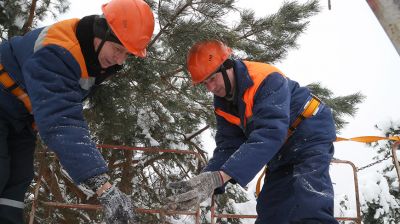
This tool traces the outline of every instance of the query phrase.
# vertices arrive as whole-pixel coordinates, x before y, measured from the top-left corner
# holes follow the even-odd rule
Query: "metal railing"
[[[392,146],[392,159],[397,173],[398,179],[399,182],[400,180],[400,166],[397,156],[397,149],[400,145],[400,141],[396,141]],[[399,187],[400,189],[400,186]]]
[[[36,208],[39,203],[43,205],[59,208],[71,208],[93,210],[97,210],[101,209],[101,205],[85,204],[72,204],[44,201],[38,201],[39,189],[42,182],[41,173],[39,173],[36,185],[34,189],[34,197],[29,218],[29,224],[33,224],[35,216]],[[97,147],[101,149],[113,149],[128,150],[141,151],[153,153],[161,153],[192,154],[202,161],[203,159],[199,153],[192,151],[182,150],[166,149],[150,147],[134,147],[111,145],[98,145]],[[347,164],[351,166],[353,170],[353,174],[356,200],[356,217],[335,217],[339,221],[353,221],[360,224],[361,222],[360,207],[358,185],[357,169],[353,163],[349,161],[339,160],[332,160],[332,163],[336,163]],[[200,208],[198,207],[196,211],[170,211],[162,209],[152,209],[136,208],[136,213],[158,214],[162,217],[168,215],[187,215],[195,217],[195,224],[200,224]],[[214,196],[213,195],[211,206],[211,224],[215,224],[215,219],[220,218],[254,219],[258,217],[256,215],[230,214],[216,214],[216,205]],[[394,146],[392,150],[396,150]]]
[[[356,200],[356,217],[334,217],[339,221],[353,221],[358,224],[361,224],[360,204],[359,197],[358,182],[357,169],[355,165],[352,162],[343,160],[332,160],[332,163],[349,164],[352,168],[353,172],[354,188]],[[242,215],[234,214],[227,214],[223,213],[217,214],[216,211],[215,213],[216,209],[215,197],[213,195],[211,206],[211,224],[215,224],[215,219],[218,218],[224,218],[245,219],[256,219],[258,215],[248,215],[240,214]]]
[[[34,190],[34,196],[29,217],[29,224],[33,224],[35,217],[36,209],[39,204],[56,208],[73,209],[95,210],[99,210],[102,208],[101,205],[86,204],[72,204],[55,202],[45,201],[38,201],[39,191],[40,187],[42,183],[42,175],[43,174],[39,173]],[[113,149],[126,150],[141,151],[151,153],[172,153],[186,155],[194,155],[200,161],[205,162],[202,156],[198,153],[193,151],[185,150],[166,149],[154,147],[135,147],[112,145],[97,145],[97,148],[102,149]],[[195,217],[195,224],[200,224],[200,208],[198,207],[196,211],[173,211],[162,209],[151,209],[137,208],[134,210],[138,213],[154,214],[158,214],[162,217],[168,215],[187,215]]]

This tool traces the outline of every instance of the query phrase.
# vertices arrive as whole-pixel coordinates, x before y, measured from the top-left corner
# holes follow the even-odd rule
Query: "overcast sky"
[[[314,82],[319,82],[333,91],[336,96],[352,94],[359,91],[367,97],[364,102],[359,108],[357,115],[353,118],[346,119],[349,123],[339,136],[352,137],[364,135],[383,135],[374,128],[374,124],[387,124],[390,120],[399,121],[400,106],[396,99],[398,95],[398,85],[400,81],[400,57],[382,28],[365,0],[340,0],[332,1],[332,8],[328,11],[328,0],[322,0],[320,4],[323,8],[322,12],[311,19],[309,29],[300,37],[299,48],[290,51],[286,60],[276,64],[286,75],[304,85]],[[371,150],[360,143],[339,142],[335,144],[337,157],[354,161],[359,166],[365,165],[373,154],[365,153]],[[246,0],[241,2],[241,6],[253,8],[259,16],[270,10],[275,11],[283,1]]]
[[[398,95],[398,88],[400,81],[400,57],[370,8],[365,0],[340,0],[332,1],[332,8],[328,11],[328,0],[321,0],[322,12],[311,19],[309,29],[300,37],[299,48],[290,51],[287,58],[276,65],[288,76],[303,85],[313,82],[319,82],[334,92],[336,96],[351,94],[355,92],[360,92],[366,96],[364,103],[359,106],[358,112],[354,118],[350,117],[346,120],[350,122],[339,135],[343,137],[351,137],[367,135],[383,135],[373,126],[377,124],[386,128],[391,120],[400,123],[399,111],[400,106],[396,99]],[[335,158],[352,161],[356,166],[361,167],[372,162],[372,158],[376,155],[375,150],[365,146],[364,144],[351,142],[339,142],[334,144],[336,149]],[[352,185],[352,169],[347,165],[337,166],[330,168],[335,188],[335,198],[339,198],[343,194],[349,194],[350,201],[354,201],[354,197],[351,193]],[[248,0],[240,2],[242,6],[254,9],[259,16],[270,10],[276,11],[283,1]],[[361,192],[374,191],[369,188],[373,185],[373,180],[365,185],[367,179],[380,165],[358,172]],[[349,216],[355,216],[354,202],[349,204],[353,209]],[[337,210],[339,206],[335,206],[335,215],[339,215]]]

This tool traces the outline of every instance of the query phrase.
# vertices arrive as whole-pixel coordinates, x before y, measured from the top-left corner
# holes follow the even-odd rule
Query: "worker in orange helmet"
[[[102,15],[92,15],[77,19],[72,19],[58,22],[52,25],[34,30],[23,36],[17,36],[1,43],[0,48],[0,223],[23,223],[24,195],[33,177],[33,158],[37,131],[48,148],[55,152],[62,165],[76,184],[84,184],[95,192],[104,208],[104,216],[107,223],[133,223],[136,217],[131,199],[111,183],[106,163],[91,138],[82,112],[83,108],[82,102],[92,90],[107,78],[118,72],[129,55],[140,57],[146,57],[146,48],[151,39],[154,28],[154,17],[151,8],[142,0],[112,0],[102,6]]]
[[[200,174],[188,180],[167,184],[168,188],[176,190],[177,194],[169,197],[168,207],[172,209],[187,210],[210,197],[214,193],[223,193],[225,184],[229,182],[245,187],[266,164],[268,166],[263,187],[257,199],[257,216],[256,224],[287,224],[292,223],[313,224],[319,223],[324,224],[337,223],[333,215],[333,189],[329,173],[329,166],[334,150],[333,142],[336,138],[334,121],[329,107],[312,94],[308,88],[300,87],[298,83],[290,79],[275,67],[264,63],[231,59],[232,50],[222,42],[215,40],[200,41],[190,49],[187,59],[187,66],[194,85],[204,85],[214,96],[214,104],[217,123],[216,148],[212,158]]]

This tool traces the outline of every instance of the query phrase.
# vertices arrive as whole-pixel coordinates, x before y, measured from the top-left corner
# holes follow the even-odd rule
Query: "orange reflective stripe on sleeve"
[[[229,122],[238,126],[240,126],[240,118],[237,117],[221,110],[220,108],[216,108],[215,113],[220,116],[222,117]]]

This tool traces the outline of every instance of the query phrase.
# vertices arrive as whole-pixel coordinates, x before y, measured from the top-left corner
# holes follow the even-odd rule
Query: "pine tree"
[[[203,151],[200,137],[189,138],[187,134],[209,125],[214,130],[215,122],[211,95],[203,88],[193,88],[186,67],[186,55],[190,47],[197,41],[207,39],[218,39],[225,42],[235,50],[235,57],[269,63],[275,63],[285,58],[289,50],[297,47],[297,40],[307,27],[309,18],[319,12],[318,0],[312,0],[306,3],[285,2],[277,13],[257,18],[252,10],[236,9],[234,0],[178,0],[158,1],[148,0],[156,15],[156,32],[148,48],[148,55],[147,59],[130,58],[122,71],[103,84],[88,100],[84,111],[95,140],[99,144],[106,144],[145,147],[149,146],[193,151],[199,153],[202,159],[198,159],[191,155],[179,155],[168,153],[155,153],[105,149],[101,150],[111,170],[110,174],[124,192],[132,196],[136,206],[144,208],[161,208],[165,203],[165,197],[172,193],[164,188],[168,182],[187,178],[200,172],[209,156]],[[43,201],[54,201],[66,203],[98,203],[94,197],[89,197],[73,184],[59,165],[54,156],[38,149],[37,158],[37,175],[43,175],[39,196]],[[41,223],[84,223],[101,220],[101,211],[61,209],[38,204],[35,219]],[[358,93],[342,97],[334,97],[331,91],[316,84],[310,84],[314,93],[329,104],[334,110],[336,124],[339,129],[345,125],[343,115],[352,115],[356,112],[355,105],[361,102],[363,97]],[[232,200],[237,203],[248,200],[238,186],[228,185],[227,193],[218,197],[218,212],[235,213]],[[21,28],[12,27],[16,17],[0,14],[10,25],[2,27],[2,35],[14,35],[22,32]],[[161,216],[141,214],[142,223],[152,223],[169,222]],[[221,223],[241,223],[238,219],[217,220]],[[233,14],[239,15],[239,22],[234,22],[229,20]],[[202,208],[204,215],[209,209],[209,205]],[[207,219],[203,215],[201,223],[207,223]],[[7,7],[11,7],[13,1],[9,1]]]
[[[203,1],[176,1],[150,2],[157,14],[159,29],[149,46],[149,58],[143,59],[132,58],[124,71],[119,76],[112,79],[92,97],[87,115],[100,143],[141,146],[153,146],[191,150],[201,153],[202,146],[199,137],[187,141],[184,133],[191,133],[207,124],[214,128],[215,124],[211,95],[203,88],[193,88],[185,67],[187,51],[195,42],[205,39],[219,39],[225,42],[235,50],[235,57],[264,62],[273,63],[284,59],[290,49],[297,47],[296,40],[307,27],[307,19],[320,11],[316,0],[303,4],[292,2],[286,3],[274,14],[256,18],[253,11],[236,9],[233,1],[221,0]],[[144,183],[153,184],[141,179],[141,187],[132,187],[138,196],[145,191],[147,195],[137,200],[138,204],[153,207],[162,206],[164,194],[171,194],[163,188],[171,177],[181,179],[199,172],[203,163],[194,164],[185,157],[179,157],[171,155],[148,155],[144,157],[150,160],[156,157],[160,160],[154,165],[158,169],[149,172],[161,189],[156,195],[143,188]],[[341,97],[334,97],[331,91],[316,84],[311,84],[312,91],[333,108],[337,127],[341,128],[346,124],[342,115],[353,115],[356,111],[355,104],[362,102],[363,96],[359,93]],[[237,202],[245,202],[246,198],[238,186],[230,186],[228,193],[218,198],[218,212],[226,212],[235,213],[230,198]],[[229,15],[234,12],[240,12],[240,21],[230,26]],[[136,175],[143,176],[149,171],[145,167],[135,167]],[[228,219],[227,221],[217,220],[222,223],[239,223],[239,220]],[[106,152],[111,157],[119,152]],[[180,163],[180,171],[174,169]],[[204,218],[201,223],[207,223]],[[148,217],[151,221],[156,220]]]
[[[41,0],[43,1],[33,0],[30,1],[26,0],[2,0],[0,3],[0,37],[3,39],[7,39],[10,37],[17,35],[22,35],[29,31],[36,26],[38,21],[42,21],[50,14],[54,19],[60,14],[65,13],[68,9],[69,5],[69,1],[65,0]]]
[[[365,96],[364,96],[359,92],[355,93],[345,96],[341,96],[335,97],[332,91],[328,89],[321,86],[320,83],[313,83],[308,85],[312,92],[320,98],[324,102],[332,108],[333,108],[333,115],[337,131],[340,131],[348,122],[345,121],[344,117],[349,116],[354,116],[357,111],[357,107],[353,106],[360,103],[364,100]]]
[[[375,185],[379,186],[380,191],[374,196],[372,200],[367,200],[362,206],[362,215],[364,223],[379,224],[393,224],[400,223],[400,199],[399,182],[395,167],[391,158],[391,150],[394,143],[392,142],[386,142],[383,144],[377,144],[370,145],[376,149],[377,149],[378,155],[373,159],[377,160],[388,159],[381,162],[383,165],[382,169],[377,170],[375,174],[376,178],[371,181],[370,185]],[[390,126],[388,128],[382,129],[376,126],[386,137],[391,136],[400,136],[400,125],[392,122],[390,122]],[[397,150],[397,154],[400,154],[399,150]]]

